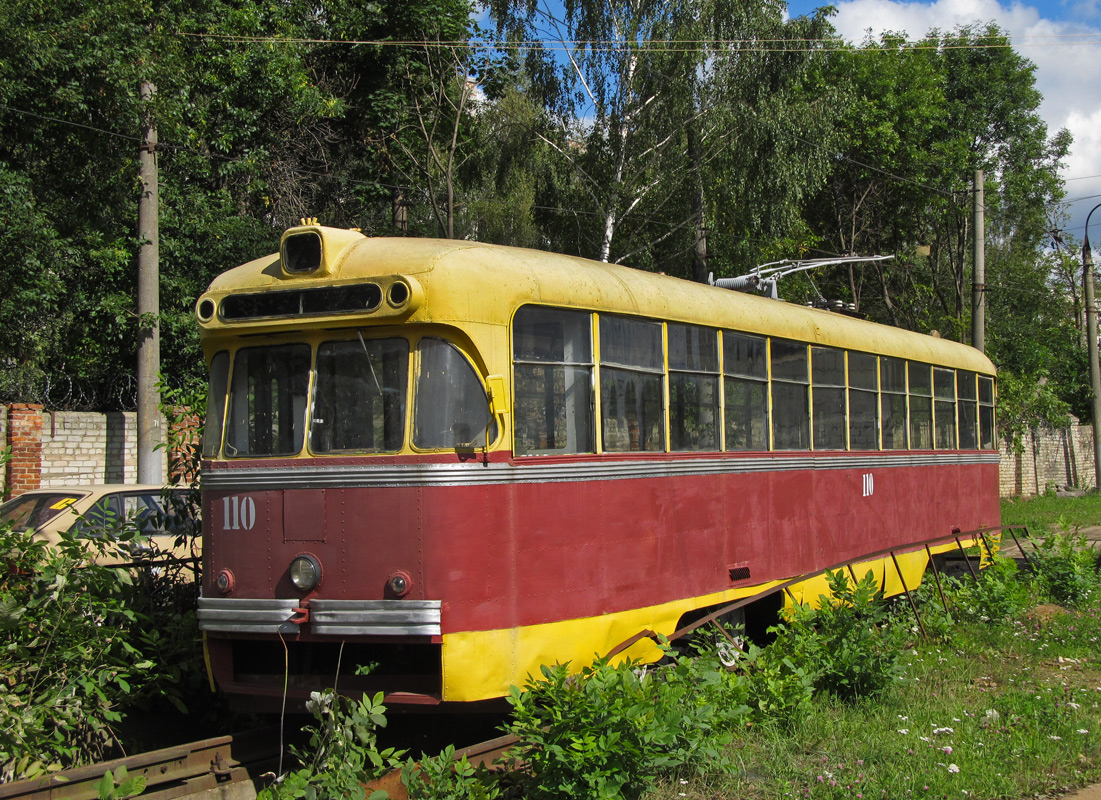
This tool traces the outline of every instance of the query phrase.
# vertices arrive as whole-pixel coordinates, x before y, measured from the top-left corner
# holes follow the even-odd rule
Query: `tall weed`
[[[733,729],[748,711],[743,679],[723,668],[714,654],[689,658],[671,654],[672,666],[648,671],[629,661],[614,666],[602,658],[573,675],[566,664],[542,667],[542,677],[530,679],[524,690],[513,687],[509,700],[513,709],[513,720],[507,729],[521,740],[516,754],[529,766],[531,774],[525,796],[537,799],[585,797],[612,800],[638,798],[657,775],[726,768],[725,747],[731,741]]]

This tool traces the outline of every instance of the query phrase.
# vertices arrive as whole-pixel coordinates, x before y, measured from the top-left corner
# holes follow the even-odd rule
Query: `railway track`
[[[129,777],[140,776],[146,778],[146,788],[139,796],[144,800],[253,800],[267,782],[260,776],[277,771],[279,756],[278,732],[273,728],[243,734],[217,737],[51,774],[47,776],[0,785],[0,800],[96,800],[99,796],[99,785],[105,775],[125,766]],[[516,741],[514,737],[505,736],[457,750],[454,758],[466,757],[473,764],[491,764]],[[367,784],[369,790],[386,790],[392,800],[406,800],[407,794],[399,773],[395,771]]]
[[[278,734],[266,729],[243,734],[216,737],[52,774],[47,776],[0,785],[0,800],[94,800],[100,796],[98,786],[105,774],[125,767],[129,776],[145,776],[146,788],[140,797],[155,800],[174,800],[178,798],[203,798],[207,800],[251,800],[256,797],[258,776],[277,768],[279,753]]]

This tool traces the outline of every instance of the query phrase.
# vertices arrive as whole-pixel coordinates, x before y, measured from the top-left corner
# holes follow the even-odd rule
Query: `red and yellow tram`
[[[992,363],[971,347],[843,316],[580,258],[460,241],[374,238],[306,223],[283,234],[280,252],[228,271],[215,280],[195,307],[211,378],[203,466],[204,577],[199,612],[211,673],[221,690],[258,703],[339,684],[340,691],[385,691],[390,704],[474,703],[502,697],[545,662],[587,663],[645,628],[668,635],[694,614],[838,562],[1000,522]],[[928,553],[918,546],[900,560],[909,586],[918,584]],[[782,595],[747,609],[747,625],[767,625]],[[642,640],[622,654],[651,661],[660,655],[653,641]],[[877,560],[887,591],[902,591],[898,577]]]

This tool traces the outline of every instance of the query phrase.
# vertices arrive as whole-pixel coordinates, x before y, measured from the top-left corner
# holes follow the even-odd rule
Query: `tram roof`
[[[423,291],[423,301],[402,321],[452,324],[475,323],[507,325],[520,305],[535,304],[628,315],[709,326],[915,360],[988,373],[995,369],[987,357],[968,345],[826,311],[622,266],[554,253],[460,240],[367,237],[357,232],[314,226],[307,228],[321,235],[325,248],[324,275],[291,274],[281,268],[279,253],[258,259],[218,275],[203,297],[359,283],[371,278],[401,276]],[[214,319],[201,326],[206,333],[265,329],[266,333],[288,326],[287,318],[227,325]],[[314,320],[293,319],[295,328],[315,327]],[[371,324],[371,316],[355,315],[355,325]],[[332,328],[332,316],[315,321],[317,326]],[[394,318],[377,320],[393,324]]]

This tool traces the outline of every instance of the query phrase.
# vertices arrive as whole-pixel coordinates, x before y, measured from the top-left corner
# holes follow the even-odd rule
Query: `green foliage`
[[[357,701],[326,690],[312,693],[305,707],[318,724],[305,730],[310,734],[308,751],[293,750],[302,767],[296,771],[279,776],[274,784],[258,793],[260,800],[288,800],[295,797],[313,800],[342,797],[358,800],[368,797],[362,784],[401,767],[404,751],[388,748],[380,750],[377,745],[377,729],[386,726],[385,709],[380,692],[373,697],[365,695]],[[387,793],[375,791],[368,800],[383,800]]]
[[[850,702],[879,695],[897,681],[899,674],[897,663],[901,640],[896,628],[886,625],[889,609],[871,571],[853,584],[843,570],[826,573],[830,595],[821,595],[817,609],[805,603],[793,608],[787,620],[774,628],[776,639],[764,654],[754,655],[767,687],[761,693],[764,714],[779,712],[782,718],[793,719],[806,709],[805,685],[809,682],[814,690]],[[759,679],[751,674],[751,682]]]
[[[1055,387],[1042,375],[1019,375],[1010,370],[1001,370],[998,377],[998,421],[999,433],[1010,442],[1017,452],[1021,452],[1022,445],[1021,436],[1029,430],[1042,426],[1053,428],[1063,428],[1070,424],[1068,404],[1055,394]]]
[[[116,728],[122,717],[119,709],[156,674],[156,663],[142,656],[130,631],[143,622],[126,601],[132,580],[124,569],[100,566],[91,561],[83,541],[64,540],[53,550],[27,532],[18,532],[5,525],[0,530],[0,553],[8,568],[0,579],[0,638],[4,655],[0,678],[0,776],[5,780],[33,777],[54,770],[90,763],[116,753]],[[115,546],[105,539],[98,546],[106,549]]]
[[[402,767],[401,778],[411,800],[493,800],[501,795],[495,781],[485,768],[478,768],[470,764],[464,756],[458,760],[454,759],[454,745],[448,745],[435,757],[424,756],[418,761],[410,758]]]
[[[638,798],[656,775],[726,768],[723,748],[730,740],[733,729],[747,712],[742,678],[724,670],[714,655],[694,659],[671,657],[674,662],[671,667],[650,672],[629,661],[614,666],[602,658],[573,675],[567,665],[543,666],[541,679],[531,679],[523,692],[514,686],[509,699],[514,711],[509,731],[520,738],[517,754],[530,768],[531,776],[526,795],[535,798]]]
[[[1029,562],[1041,596],[1051,602],[1068,607],[1083,607],[1092,603],[1101,587],[1101,575],[1098,571],[1098,553],[1081,533],[1067,531],[1068,526],[1063,524],[1064,532],[1054,534],[1035,540],[1035,549],[1029,553]]]
[[[781,647],[761,648],[751,643],[746,664],[747,673],[748,702],[754,723],[790,728],[805,718],[811,711],[811,704],[814,693],[814,672],[802,663],[798,663]]]
[[[146,777],[139,775],[129,777],[127,768],[123,765],[117,768],[113,773],[109,770],[105,772],[101,780],[96,786],[99,800],[120,800],[140,795],[144,791],[146,784]]]
[[[1015,562],[1006,558],[996,558],[978,574],[978,580],[968,577],[945,581],[945,590],[950,606],[959,618],[973,621],[986,622],[1014,617],[1023,611],[1032,602],[1032,592],[1028,581],[1023,579]]]

